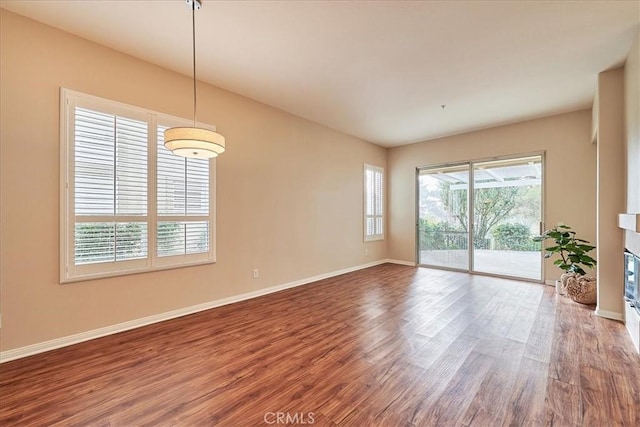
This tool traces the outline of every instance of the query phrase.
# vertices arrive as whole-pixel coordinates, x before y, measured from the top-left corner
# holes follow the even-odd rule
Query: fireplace
[[[640,236],[640,213],[627,213],[619,215],[619,227],[625,230],[625,241],[633,248],[631,251],[625,249],[624,260],[624,313],[625,325],[633,341],[636,351],[640,354],[640,249],[636,242],[637,237]]]
[[[634,307],[637,312],[640,313],[640,257],[626,250],[625,251],[624,256],[625,274],[624,272],[625,282],[625,300],[629,302],[632,307]]]
[[[640,353],[640,256],[625,249],[624,254],[624,297],[625,301],[624,308],[624,322],[635,348],[638,353]]]

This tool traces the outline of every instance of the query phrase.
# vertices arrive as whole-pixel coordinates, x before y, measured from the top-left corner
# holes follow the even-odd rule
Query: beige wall
[[[183,117],[191,116],[191,79],[0,9],[0,311],[2,315],[0,349],[4,351],[69,335],[248,292],[386,258],[415,262],[415,168],[426,165],[546,151],[545,221],[548,227],[561,221],[571,225],[583,238],[596,242],[596,145],[591,143],[591,112],[587,110],[439,139],[387,150],[204,83],[199,84],[199,120],[215,124],[228,141],[228,150],[217,160],[218,260],[217,264],[62,285],[58,283],[59,167],[59,86]],[[640,44],[637,36],[624,72],[625,87],[627,159],[627,211],[640,212],[640,134],[638,94]],[[387,167],[388,241],[362,243],[362,166],[363,162]],[[627,233],[626,243],[640,252],[640,236]],[[547,262],[545,279],[556,279],[560,272]],[[617,301],[617,288],[607,290],[601,298]],[[252,280],[251,269],[260,268],[260,279]],[[581,184],[575,186],[575,173],[579,173]]]
[[[58,271],[59,253],[59,86],[178,116],[191,116],[191,80],[186,77],[0,9],[1,169],[0,203],[1,248],[0,284],[2,323],[0,342],[4,351],[69,335],[379,260],[386,258],[386,242],[362,243],[362,170],[364,162],[385,167],[387,150],[206,84],[199,84],[199,120],[215,124],[227,139],[228,149],[217,162],[217,264],[61,285]],[[260,279],[252,280],[252,268],[260,268]]]
[[[623,133],[624,106],[623,99],[623,68],[600,73],[598,77],[598,92],[597,96],[598,108],[597,161],[597,221],[598,299],[596,312],[604,317],[621,318],[623,309],[623,272],[621,259],[623,251],[623,232],[618,226],[618,214],[624,210],[625,188],[624,180],[625,168]]]
[[[548,227],[563,222],[572,226],[580,236],[595,243],[595,193],[596,147],[591,142],[591,111],[585,110],[572,113],[438,139],[391,149],[388,154],[389,176],[389,213],[391,238],[389,242],[389,258],[415,262],[415,167],[483,158],[545,151],[545,222]],[[561,272],[547,261],[545,275],[547,280],[558,278]],[[580,183],[575,181],[578,173]]]
[[[625,130],[626,152],[626,213],[640,213],[640,30],[636,36],[625,65],[624,78],[625,90],[624,94],[625,104]],[[640,254],[640,234],[626,231],[625,240],[625,246],[634,253]]]

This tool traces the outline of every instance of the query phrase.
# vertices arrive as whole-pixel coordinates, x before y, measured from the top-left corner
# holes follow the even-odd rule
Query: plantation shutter
[[[75,217],[74,244],[75,264],[79,265],[103,262],[114,262],[148,257],[147,225],[147,140],[148,126],[146,122],[80,107],[75,107],[74,162],[74,205]]]
[[[375,166],[365,165],[364,172],[364,229],[365,241],[378,240],[383,239],[384,235],[384,213],[383,190],[383,169]]]
[[[157,257],[164,257],[181,255],[207,253],[209,249],[209,216],[210,212],[209,199],[209,160],[177,157],[164,147],[164,131],[168,127],[158,126],[157,143],[157,206],[158,210],[157,237]]]

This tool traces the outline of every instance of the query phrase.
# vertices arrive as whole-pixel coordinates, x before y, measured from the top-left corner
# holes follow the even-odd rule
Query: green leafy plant
[[[553,263],[565,272],[571,272],[580,275],[586,275],[585,268],[593,268],[598,262],[586,254],[596,248],[587,241],[582,239],[576,238],[576,234],[569,226],[563,225],[559,225],[546,231],[540,236],[533,238],[534,241],[541,242],[549,239],[554,241],[555,245],[550,247],[546,248],[545,258],[549,258],[556,254],[561,257]]]
[[[443,250],[468,249],[468,234],[458,226],[458,228],[446,222],[434,221],[427,218],[420,218],[419,222],[420,240],[420,249],[424,250],[428,249]]]
[[[526,251],[540,251],[540,242],[533,242],[529,226],[516,223],[504,223],[496,226],[490,231],[495,241],[495,250]]]

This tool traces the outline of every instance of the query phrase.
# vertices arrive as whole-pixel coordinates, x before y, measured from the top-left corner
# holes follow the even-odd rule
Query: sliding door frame
[[[434,164],[416,167],[415,178],[415,236],[416,266],[462,272],[478,275],[518,280],[536,283],[545,283],[545,272],[544,251],[542,247],[540,252],[541,262],[541,276],[540,280],[475,271],[474,267],[474,250],[473,246],[474,224],[473,218],[474,208],[474,185],[475,179],[474,175],[475,165],[481,163],[530,157],[539,156],[541,160],[541,173],[540,218],[539,231],[541,235],[545,228],[545,208],[546,166],[545,151],[537,151],[476,159]],[[420,264],[420,235],[419,224],[420,214],[419,210],[420,196],[420,185],[419,180],[421,171],[442,168],[460,166],[467,165],[469,169],[469,181],[467,191],[467,210],[470,217],[468,223],[468,269],[463,269],[424,264]]]

